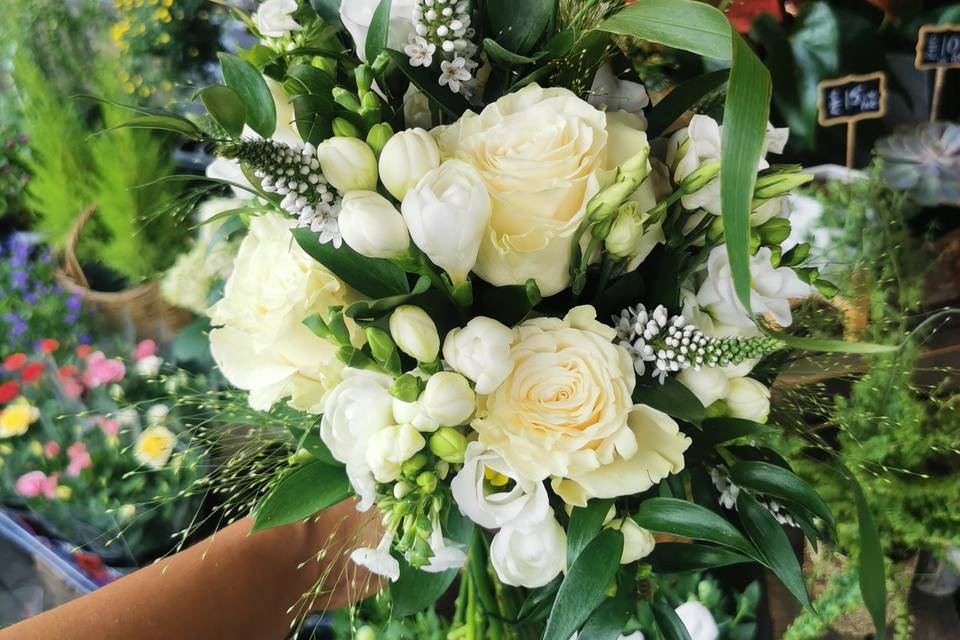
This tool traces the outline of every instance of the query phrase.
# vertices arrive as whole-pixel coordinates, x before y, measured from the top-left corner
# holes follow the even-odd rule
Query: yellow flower
[[[63,485],[58,485],[55,489],[55,497],[63,501],[69,500],[72,496],[72,490],[69,486]]]
[[[33,455],[38,457],[43,455],[43,446],[37,441],[32,441],[29,446],[29,450]]]
[[[21,435],[26,432],[30,425],[39,418],[39,411],[36,407],[32,406],[26,398],[20,397],[10,404],[0,412],[0,438],[6,438]]]
[[[169,459],[176,443],[176,435],[164,426],[156,426],[147,429],[141,433],[134,446],[134,455],[138,462],[153,469],[157,469],[163,466]]]

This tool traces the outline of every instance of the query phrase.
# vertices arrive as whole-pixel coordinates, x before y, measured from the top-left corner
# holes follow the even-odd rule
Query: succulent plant
[[[878,141],[875,148],[876,152],[883,161],[882,175],[892,188],[907,191],[920,205],[929,206],[944,204],[960,206],[960,125],[947,122],[925,123],[882,139]]]

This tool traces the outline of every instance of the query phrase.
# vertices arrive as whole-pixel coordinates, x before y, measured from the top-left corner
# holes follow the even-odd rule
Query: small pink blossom
[[[93,388],[122,380],[125,374],[125,367],[122,361],[108,358],[100,351],[92,353],[87,359],[86,367],[83,373],[82,380],[83,384],[88,387]]]
[[[157,347],[156,342],[152,339],[146,339],[139,342],[136,346],[133,355],[134,360],[140,360],[155,355]]]
[[[114,419],[101,416],[97,418],[97,423],[104,434],[108,437],[115,437],[120,429],[120,422]]]
[[[43,447],[43,452],[45,457],[49,459],[54,457],[58,455],[61,450],[60,445],[56,442],[51,440],[45,443]]]
[[[69,477],[77,477],[83,469],[90,468],[93,464],[91,457],[85,446],[82,442],[76,442],[68,448],[67,453],[70,460],[66,472]]]
[[[17,493],[27,498],[30,498],[42,496],[49,499],[54,498],[59,476],[55,474],[48,476],[41,471],[31,471],[22,475],[17,479],[15,487]]]
[[[84,388],[82,384],[74,378],[70,377],[65,378],[61,378],[60,383],[62,389],[67,398],[72,400],[78,398],[82,395]]]

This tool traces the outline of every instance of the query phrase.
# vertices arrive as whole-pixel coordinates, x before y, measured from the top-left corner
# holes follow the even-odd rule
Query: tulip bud
[[[354,137],[336,136],[324,141],[317,149],[317,157],[325,178],[341,193],[359,190],[375,191],[377,184],[377,161],[372,149],[364,142]]]
[[[359,95],[361,96],[361,100],[371,89],[374,78],[373,71],[369,65],[362,64],[355,68],[354,73]]]
[[[376,156],[380,156],[384,147],[394,133],[389,124],[385,123],[377,123],[371,127],[366,137],[366,142],[373,150]]]
[[[413,305],[401,305],[394,310],[389,319],[390,332],[399,349],[420,362],[433,362],[438,356],[440,344],[437,329],[433,321],[424,310]]]
[[[331,92],[333,98],[335,102],[349,111],[356,113],[360,112],[361,106],[357,96],[346,90],[341,87],[334,87]]]
[[[458,426],[467,422],[476,409],[476,397],[466,378],[458,373],[447,371],[442,371],[430,377],[420,399],[429,416],[440,426]]]
[[[704,163],[684,178],[680,185],[680,190],[685,194],[691,194],[699,190],[705,186],[719,174],[721,164],[720,161],[709,161]]]
[[[644,229],[641,215],[635,202],[627,202],[620,206],[616,217],[605,239],[605,247],[610,256],[616,259],[622,259],[630,257],[634,252],[643,234]]]
[[[409,235],[402,216],[387,199],[373,191],[350,191],[344,195],[338,220],[340,230],[344,240],[350,248],[367,257],[378,258],[393,258],[405,255],[409,247]]]
[[[332,120],[331,126],[333,134],[340,137],[360,138],[360,131],[353,123],[346,119],[341,117],[337,117]]]
[[[431,436],[428,444],[431,452],[442,460],[449,463],[458,464],[463,463],[467,444],[465,436],[456,429],[449,427],[442,427]]]
[[[762,423],[766,422],[770,409],[770,390],[757,380],[748,377],[732,378],[729,382],[729,390],[725,399],[730,416]]]
[[[764,245],[778,245],[788,238],[791,232],[791,225],[789,220],[785,218],[772,218],[756,228],[760,236],[761,243]]]
[[[769,199],[782,196],[788,194],[796,188],[813,180],[814,176],[808,173],[801,173],[792,172],[788,173],[777,173],[758,177],[755,187],[754,197],[760,199]]]
[[[414,186],[426,174],[440,165],[439,148],[433,137],[425,129],[415,128],[398,132],[388,140],[381,153],[379,163],[380,179],[389,192],[399,200],[403,200],[408,189]]]

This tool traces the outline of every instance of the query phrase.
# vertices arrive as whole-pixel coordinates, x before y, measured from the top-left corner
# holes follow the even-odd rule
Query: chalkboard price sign
[[[886,79],[882,71],[864,75],[849,75],[833,80],[823,81],[818,84],[818,122],[823,126],[854,122],[859,120],[883,117],[886,109]]]
[[[916,48],[915,66],[919,69],[948,68],[960,67],[960,25],[956,24],[946,25],[925,25],[920,30]]]

